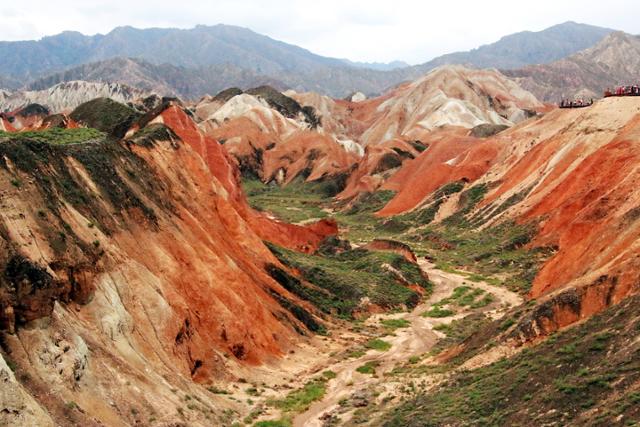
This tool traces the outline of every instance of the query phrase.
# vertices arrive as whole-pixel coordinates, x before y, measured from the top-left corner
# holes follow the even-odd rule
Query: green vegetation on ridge
[[[407,287],[407,283],[423,287],[428,293],[433,285],[425,278],[417,265],[408,261],[402,256],[394,253],[369,251],[362,249],[348,250],[337,254],[315,255],[306,255],[269,244],[270,249],[282,263],[298,271],[303,279],[313,286],[308,285],[287,273],[272,267],[268,269],[272,276],[291,292],[311,302],[322,311],[347,318],[351,318],[363,299],[368,298],[371,303],[389,309],[403,307],[414,307],[420,301],[420,295],[415,291]],[[398,277],[396,272],[400,272],[403,280]]]
[[[53,128],[40,131],[12,132],[8,132],[0,131],[0,139],[8,138],[15,139],[28,139],[55,145],[63,145],[88,142],[94,140],[100,140],[104,139],[106,135],[102,132],[96,129],[90,128],[78,128],[72,129]]]

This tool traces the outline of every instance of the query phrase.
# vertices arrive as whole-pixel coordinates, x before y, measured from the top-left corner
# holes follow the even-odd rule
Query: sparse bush
[[[363,365],[357,368],[356,367],[356,371],[363,374],[367,374],[371,375],[375,374],[376,370],[376,368],[379,364],[379,362],[374,361],[370,361],[368,362],[367,362]]]
[[[366,349],[367,348],[372,349],[379,351],[385,351],[389,350],[392,346],[391,344],[383,340],[379,339],[373,339],[369,341],[365,344]]]
[[[442,318],[449,317],[455,314],[455,312],[449,309],[444,309],[439,306],[434,306],[434,307],[427,311],[422,314],[422,316],[426,317],[437,318]]]

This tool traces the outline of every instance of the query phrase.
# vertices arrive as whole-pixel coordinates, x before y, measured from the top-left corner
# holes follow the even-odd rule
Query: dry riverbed
[[[438,325],[450,323],[469,314],[469,309],[462,309],[441,317],[428,317],[423,314],[443,300],[451,296],[455,289],[465,286],[491,296],[492,302],[481,310],[486,315],[495,318],[500,317],[508,308],[522,303],[522,298],[509,290],[482,282],[471,282],[464,275],[437,270],[433,264],[421,259],[420,265],[434,284],[434,290],[429,298],[410,312],[373,315],[357,328],[337,328],[330,337],[320,337],[306,347],[301,349],[284,365],[271,372],[264,372],[261,394],[256,396],[252,387],[247,388],[249,394],[239,398],[251,403],[257,410],[245,420],[250,422],[284,419],[291,419],[295,427],[320,427],[347,423],[359,407],[398,396],[407,386],[401,379],[395,379],[388,374],[397,367],[425,358],[443,334],[433,329]],[[300,413],[281,411],[272,402],[283,399],[293,390],[300,389],[322,375],[324,392],[320,399],[305,405]],[[280,383],[274,383],[274,378],[281,378]],[[368,342],[372,348],[366,349]]]

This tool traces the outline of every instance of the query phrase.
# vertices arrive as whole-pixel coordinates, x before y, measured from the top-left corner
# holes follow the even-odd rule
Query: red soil
[[[180,138],[191,146],[205,161],[209,169],[223,185],[229,195],[229,199],[240,214],[250,225],[255,232],[263,239],[285,247],[306,252],[314,251],[326,236],[338,234],[337,226],[334,222],[324,221],[314,225],[302,226],[283,223],[270,218],[264,214],[251,209],[248,205],[240,183],[239,172],[234,162],[222,146],[214,139],[203,134],[188,115],[179,106],[171,106],[161,113],[160,117],[162,122],[173,130]]]
[[[406,162],[402,168],[382,186],[383,189],[396,191],[399,193],[377,214],[381,216],[388,216],[400,214],[413,209],[418,206],[435,191],[442,186],[450,182],[464,180],[468,182],[473,182],[483,175],[492,165],[497,156],[501,145],[495,140],[481,140],[467,136],[461,131],[448,130],[439,132],[428,140],[429,148],[417,158]]]

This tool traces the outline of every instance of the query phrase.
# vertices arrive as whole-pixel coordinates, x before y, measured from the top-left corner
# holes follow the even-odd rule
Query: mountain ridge
[[[446,64],[472,65],[479,68],[498,68],[502,69],[519,68],[526,65],[548,63],[565,57],[594,45],[615,30],[569,21],[538,31],[524,31],[504,36],[497,42],[481,46],[475,49],[443,55],[416,67],[423,69]]]
[[[85,36],[77,32],[66,32],[36,41],[0,42],[0,55],[4,61],[8,89],[17,89],[15,79],[20,77],[31,88],[43,89],[43,81],[55,84],[66,80],[85,80],[123,83],[134,86],[138,81],[120,76],[113,70],[104,70],[105,64],[128,58],[139,63],[134,68],[145,86],[140,89],[149,90],[149,81],[155,79],[172,81],[169,92],[187,98],[196,98],[235,86],[253,87],[268,83],[281,89],[293,89],[300,92],[314,91],[340,98],[358,91],[374,96],[403,82],[414,80],[439,65],[455,63],[474,67],[509,68],[558,59],[577,52],[596,43],[612,30],[569,22],[538,32],[525,32],[503,37],[497,42],[471,51],[448,54],[420,65],[398,68],[398,62],[388,64],[360,63],[317,55],[303,48],[276,40],[245,28],[219,24],[215,26],[197,26],[191,29],[176,29],[119,27],[104,35]],[[181,79],[180,74],[189,75]]]

